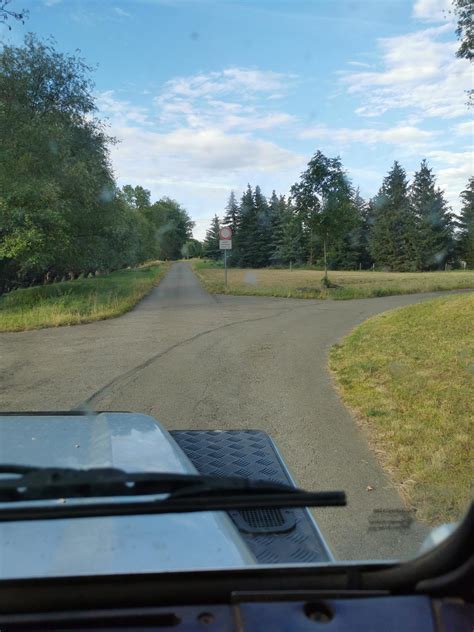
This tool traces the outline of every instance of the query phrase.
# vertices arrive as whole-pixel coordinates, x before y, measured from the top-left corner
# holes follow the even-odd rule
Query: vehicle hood
[[[239,567],[256,563],[231,520],[222,512],[90,518],[0,523],[0,578],[34,577],[92,574],[157,572],[161,571]],[[153,417],[132,413],[106,413],[86,415],[58,414],[15,415],[0,415],[0,463],[40,466],[81,468],[110,467],[136,472],[196,473],[196,469],[165,429]]]

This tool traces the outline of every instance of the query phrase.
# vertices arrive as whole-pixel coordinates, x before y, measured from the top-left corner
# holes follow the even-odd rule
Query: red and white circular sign
[[[232,229],[229,227],[221,227],[219,235],[221,240],[230,240],[232,237]]]

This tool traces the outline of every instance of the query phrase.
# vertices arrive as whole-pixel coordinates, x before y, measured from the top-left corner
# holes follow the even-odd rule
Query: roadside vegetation
[[[366,432],[369,442],[397,486],[408,505],[415,509],[419,519],[433,525],[458,520],[472,499],[474,475],[474,445],[472,439],[474,412],[474,339],[473,334],[474,293],[443,297],[391,311],[370,319],[352,331],[341,343],[333,347],[330,354],[330,364],[344,401],[355,413],[357,419]]]
[[[329,272],[332,286],[328,288],[323,285],[324,271],[311,269],[228,269],[228,286],[224,286],[224,271],[218,262],[193,261],[193,267],[205,289],[212,293],[300,298],[324,299],[329,298],[343,300],[446,290],[474,288],[474,271],[461,271],[412,273],[334,271]]]
[[[0,331],[18,331],[91,322],[120,316],[134,307],[162,278],[169,266],[165,264],[156,262],[134,269],[125,269],[106,275],[16,290],[0,297]]]
[[[0,294],[24,287],[99,273],[104,274],[152,260],[166,260],[199,254],[199,243],[192,239],[193,222],[179,203],[167,197],[152,202],[150,191],[138,185],[118,187],[112,170],[109,151],[114,139],[108,136],[106,124],[100,120],[91,79],[92,68],[76,54],[71,55],[58,52],[52,42],[29,33],[21,46],[5,44],[0,51]],[[58,292],[56,287],[38,290],[38,294]]]
[[[232,249],[226,254],[229,267],[244,268],[285,267],[307,265],[325,270],[325,285],[329,287],[333,279],[330,270],[385,270],[393,272],[414,272],[474,269],[474,177],[460,193],[461,206],[459,215],[454,214],[427,161],[423,160],[410,183],[403,167],[396,161],[382,182],[380,189],[372,199],[364,200],[347,175],[339,158],[329,158],[317,150],[298,182],[293,185],[289,196],[278,196],[274,190],[268,199],[258,185],[253,189],[249,184],[240,199],[231,191],[222,219],[215,215],[207,232],[203,247],[204,257],[221,262],[223,258],[219,245],[219,230],[223,225],[232,228]]]

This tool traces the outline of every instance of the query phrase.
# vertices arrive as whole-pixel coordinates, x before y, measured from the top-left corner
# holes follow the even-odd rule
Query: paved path
[[[391,558],[414,554],[426,530],[416,523],[408,530],[367,531],[372,510],[401,508],[400,500],[368,449],[366,439],[340,401],[326,368],[328,348],[357,324],[381,311],[431,298],[434,294],[410,295],[348,301],[329,301],[223,296],[211,296],[203,290],[187,264],[177,263],[154,291],[132,311],[120,318],[84,325],[18,333],[0,333],[0,410],[69,410],[86,401],[97,410],[133,410],[153,415],[171,429],[257,428],[267,431],[275,440],[299,485],[315,489],[346,489],[349,501],[348,508],[321,509],[314,512],[326,538],[339,559]]]

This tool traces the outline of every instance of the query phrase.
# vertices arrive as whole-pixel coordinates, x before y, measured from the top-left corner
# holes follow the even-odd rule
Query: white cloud
[[[242,134],[228,134],[213,128],[198,131],[187,128],[178,129],[168,133],[162,133],[131,127],[123,127],[111,129],[123,141],[113,149],[114,158],[124,165],[125,161],[129,170],[136,163],[141,171],[143,162],[147,162],[151,170],[163,174],[167,172],[176,173],[178,177],[187,177],[191,174],[201,177],[208,171],[208,176],[226,174],[234,174],[240,171],[273,171],[294,166],[299,163],[299,155],[280,147],[274,143]]]
[[[217,97],[227,95],[239,96],[239,99],[260,94],[268,93],[270,96],[275,93],[285,93],[290,82],[297,78],[293,75],[254,69],[231,67],[218,72],[202,73],[193,76],[173,78],[164,85],[163,94],[164,99],[180,97],[185,98]]]
[[[117,15],[121,17],[131,18],[131,14],[119,7],[114,7],[114,10]]]
[[[442,26],[425,29],[401,36],[380,39],[378,43],[381,54],[382,70],[367,72],[346,72],[342,80],[349,93],[363,96],[364,104],[355,111],[364,116],[378,116],[392,109],[408,108],[426,117],[452,118],[466,115],[466,91],[472,88],[472,69],[467,61],[454,57],[457,46],[456,40],[444,41],[442,36],[453,31],[453,24],[449,23]]]
[[[185,126],[197,129],[206,129],[212,126],[224,131],[235,130],[242,132],[257,130],[266,130],[288,124],[294,121],[294,117],[285,112],[275,111],[268,107],[268,99],[274,100],[285,91],[294,80],[295,76],[275,72],[241,68],[228,68],[220,72],[202,73],[189,77],[181,77],[168,81],[154,101],[162,123],[173,127]]]
[[[452,11],[452,0],[416,0],[413,9],[413,17],[426,21],[441,21],[450,18],[451,16],[449,12]]]
[[[148,110],[146,108],[134,105],[127,101],[116,98],[114,91],[110,90],[97,94],[97,104],[101,112],[110,119],[112,126],[122,126],[128,123],[145,124],[150,123]]]
[[[445,191],[447,199],[454,210],[458,211],[460,207],[459,193],[465,189],[469,179],[473,174],[473,156],[472,151],[459,151],[431,150],[426,155],[434,169],[439,186]]]
[[[469,120],[458,124],[453,128],[454,133],[458,136],[469,136],[472,142],[474,134],[474,119]]]
[[[187,207],[196,222],[195,236],[203,239],[210,217],[215,213],[221,214],[231,189],[243,190],[248,182],[257,183],[285,191],[303,168],[305,160],[296,153],[258,136],[266,131],[292,123],[294,119],[289,114],[264,108],[261,102],[277,86],[274,72],[267,77],[265,90],[260,86],[254,85],[255,71],[249,75],[243,72],[229,74],[225,72],[218,74],[247,85],[246,94],[239,102],[236,95],[220,88],[213,90],[201,74],[198,83],[190,78],[187,89],[181,80],[168,82],[167,87],[148,108],[136,105],[117,97],[113,91],[102,92],[98,97],[99,109],[110,118],[111,132],[120,142],[111,148],[111,158],[119,183],[141,184],[149,188],[155,198],[167,195],[176,197]]]
[[[381,143],[387,143],[401,146],[407,151],[418,151],[422,148],[426,147],[426,144],[436,136],[436,132],[423,130],[413,126],[405,125],[400,125],[395,127],[382,129],[370,128],[361,128],[357,129],[347,128],[330,128],[324,125],[320,125],[304,131],[301,135],[302,138],[318,138],[332,141],[335,143],[345,145],[353,143],[361,143],[372,146]]]
[[[352,66],[364,68],[370,68],[371,66],[371,64],[363,62],[357,61],[349,61],[348,64]]]

